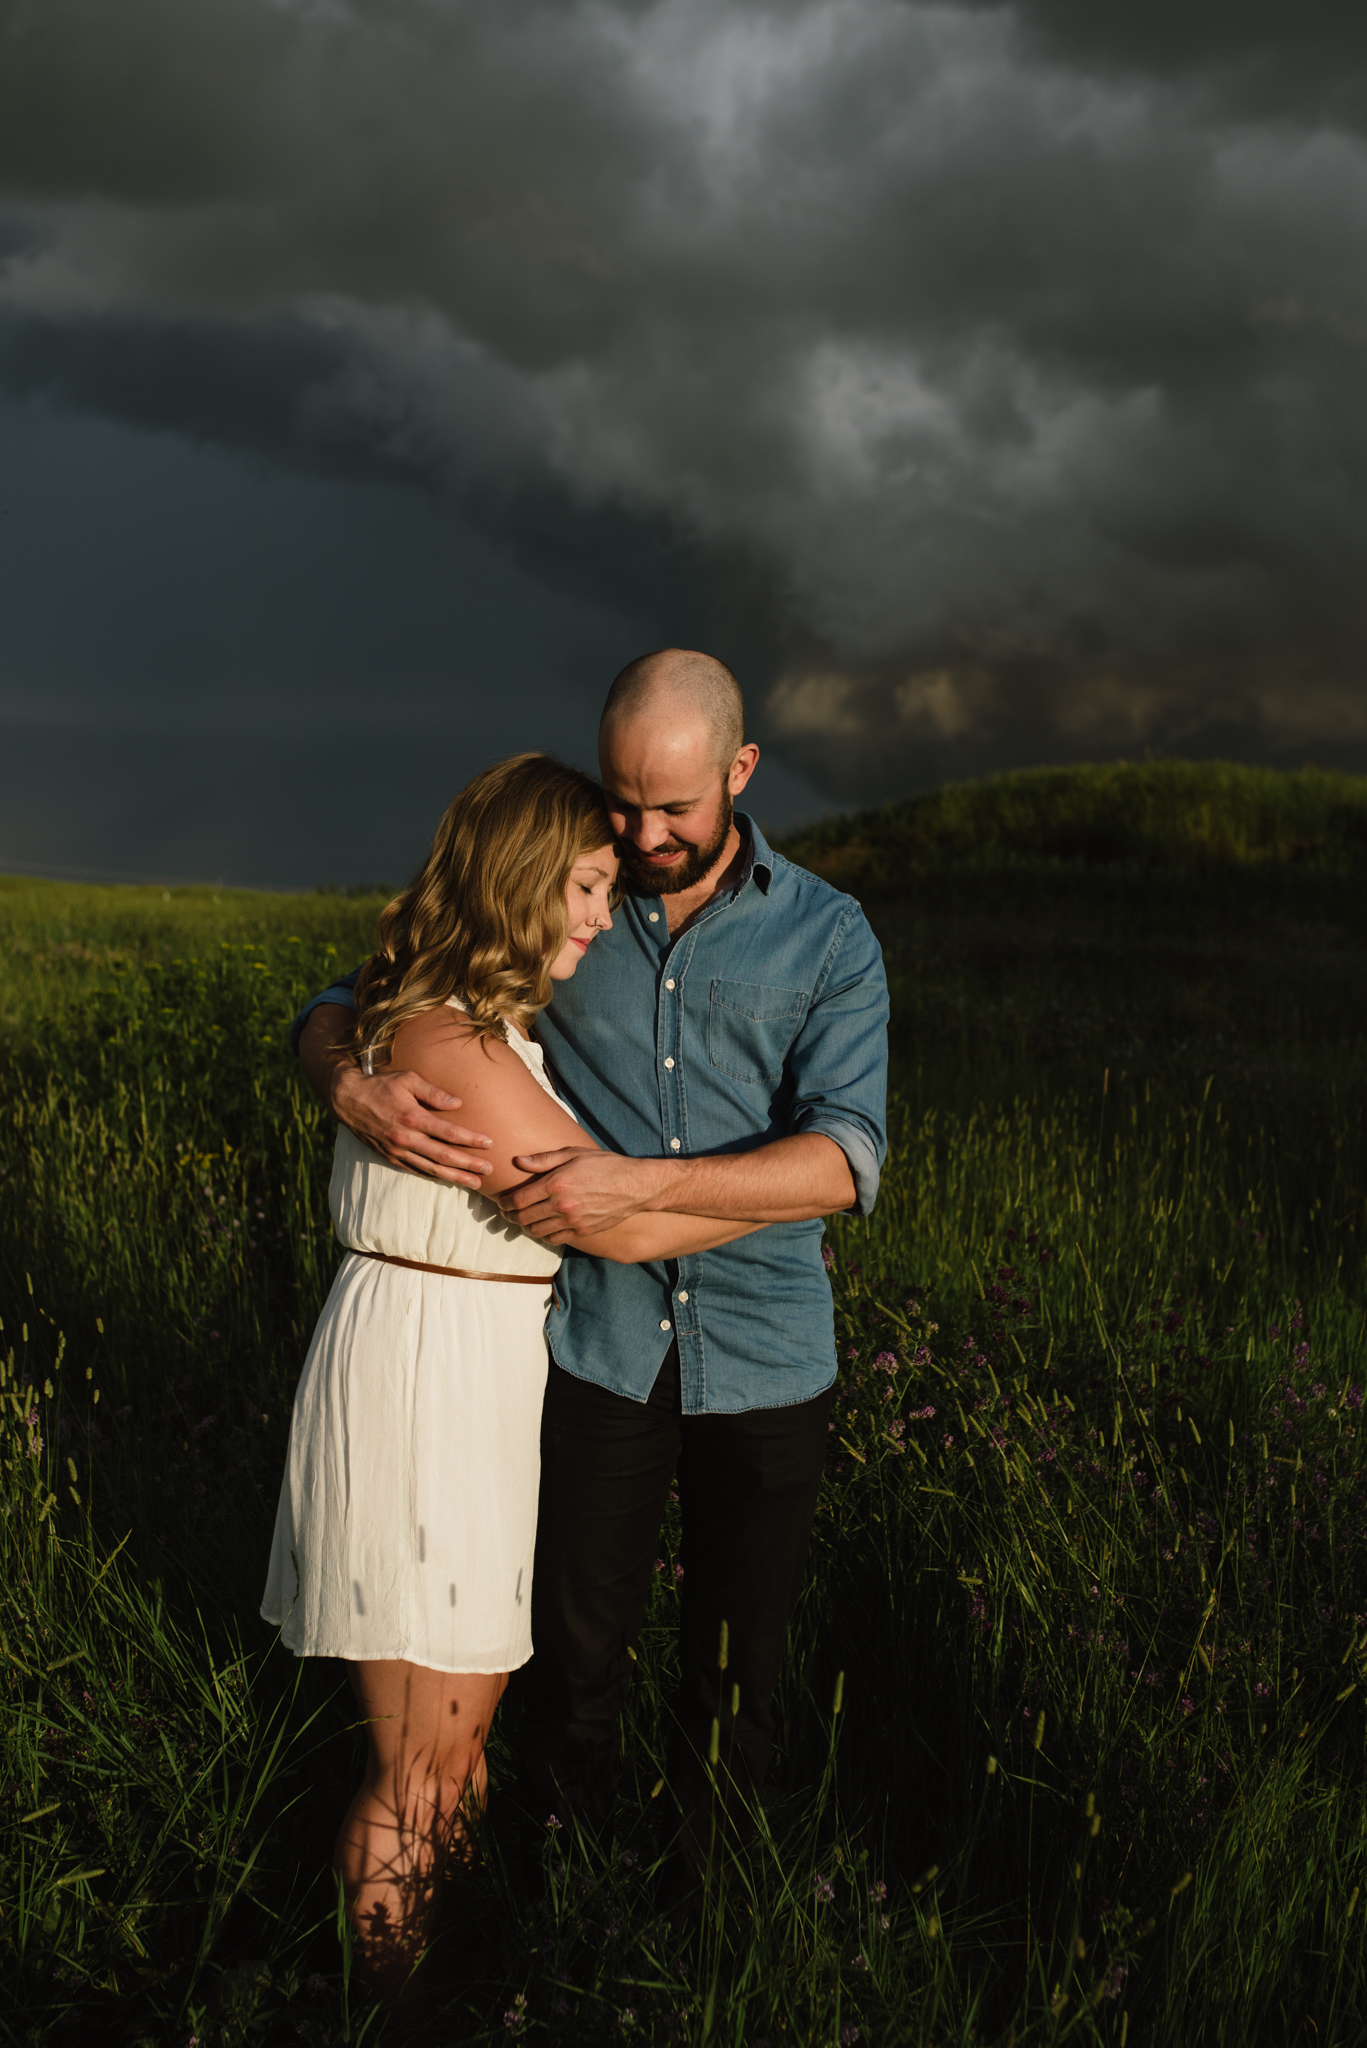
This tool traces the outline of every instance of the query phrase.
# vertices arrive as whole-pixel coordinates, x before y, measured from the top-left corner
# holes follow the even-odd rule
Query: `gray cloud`
[[[1357,123],[1364,119],[1367,76],[1367,22],[1349,0],[1307,0],[1292,8],[1277,0],[1205,0],[1198,9],[1181,0],[1154,0],[1146,6],[1095,7],[1086,0],[1020,0],[1019,17],[1035,48],[1075,65],[1174,80],[1212,92],[1220,107],[1258,115],[1288,113],[1295,118]]]
[[[518,550],[537,572],[644,618],[686,615],[758,685],[764,736],[837,795],[878,795],[951,770],[1152,745],[1367,761],[1361,549],[1367,454],[1362,358],[1367,332],[1367,32],[1355,13],[1259,6],[918,5],[912,0],[617,0],[483,6],[464,0],[142,0],[10,0],[0,10],[0,184],[6,196],[0,371],[11,389],[261,451],[287,465],[414,479]]]

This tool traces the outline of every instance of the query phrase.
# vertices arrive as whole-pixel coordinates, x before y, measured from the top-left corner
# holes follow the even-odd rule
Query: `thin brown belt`
[[[537,1285],[545,1291],[551,1289],[555,1276],[513,1275],[484,1271],[477,1271],[425,1263],[379,1252],[349,1247],[343,1248],[356,1255],[408,1269],[445,1277],[456,1277],[470,1280],[517,1284]]]

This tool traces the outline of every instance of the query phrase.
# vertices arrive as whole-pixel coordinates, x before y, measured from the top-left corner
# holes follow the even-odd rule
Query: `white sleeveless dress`
[[[539,1433],[548,1362],[543,1326],[561,1253],[518,1229],[487,1199],[390,1164],[344,1127],[338,1134],[329,1197],[337,1238],[355,1252],[343,1261],[317,1325],[297,1391],[262,1613],[298,1656],[405,1660],[446,1673],[498,1673],[520,1667],[531,1655],[530,1600],[539,1482]],[[437,1276],[353,1254],[367,1251],[472,1271],[536,1276],[545,1286]],[[548,1094],[541,1048],[509,1031],[507,1041]]]

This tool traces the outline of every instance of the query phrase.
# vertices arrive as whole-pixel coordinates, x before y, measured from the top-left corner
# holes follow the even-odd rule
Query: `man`
[[[710,1796],[705,1762],[714,1715],[736,1777],[757,1792],[770,1759],[773,1696],[788,1619],[800,1587],[825,1449],[835,1365],[832,1300],[821,1254],[822,1215],[872,1208],[885,1147],[887,993],[879,949],[857,903],[771,852],[751,819],[733,810],[759,759],[744,737],[741,691],[727,668],[704,654],[669,648],[631,663],[612,684],[600,727],[600,763],[627,893],[613,925],[535,1025],[562,1094],[608,1150],[520,1158],[530,1179],[503,1199],[510,1216],[551,1243],[653,1208],[759,1222],[768,1227],[721,1250],[658,1265],[620,1266],[569,1251],[547,1326],[551,1360],[543,1424],[540,1520],[534,1576],[532,1688],[525,1725],[524,1794],[532,1809],[609,1832],[616,1796],[620,1722],[670,1484],[677,1472],[683,1514],[682,1677],[669,1773],[691,1862]],[[460,1104],[411,1074],[365,1077],[343,1051],[350,989],[343,983],[314,1001],[295,1033],[308,1078],[339,1118],[393,1161],[477,1188],[480,1140],[444,1120]],[[722,1622],[730,1635],[725,1680],[717,1669]]]

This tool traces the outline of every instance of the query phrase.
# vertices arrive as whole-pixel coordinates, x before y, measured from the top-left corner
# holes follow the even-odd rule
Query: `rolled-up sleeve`
[[[808,1014],[786,1062],[795,1086],[788,1119],[791,1133],[819,1132],[830,1137],[845,1154],[856,1189],[855,1214],[868,1215],[874,1207],[887,1146],[887,1033],[889,1002],[881,950],[859,906],[851,901],[827,956]]]
[[[328,1004],[351,1009],[355,1008],[354,988],[360,972],[358,968],[314,996],[304,1005],[292,1021],[289,1034],[290,1050],[297,1054],[301,1032],[308,1017],[319,1006]]]

